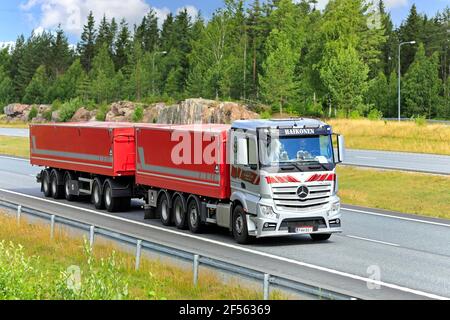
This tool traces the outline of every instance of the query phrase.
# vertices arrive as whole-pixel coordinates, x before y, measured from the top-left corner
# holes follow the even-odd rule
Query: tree
[[[42,104],[48,102],[46,99],[48,86],[47,88],[48,83],[46,75],[46,71],[44,66],[40,66],[36,71],[35,75],[33,76],[32,80],[26,89],[25,94],[23,101],[28,104]]]
[[[424,24],[424,20],[422,16],[418,14],[416,5],[414,3],[411,8],[405,23],[401,25],[398,31],[399,35],[399,41],[402,42],[414,41],[419,42],[423,42],[422,35],[422,29]],[[406,72],[413,61],[417,51],[417,46],[405,46],[402,48],[401,71],[403,75]]]
[[[97,32],[95,28],[95,20],[92,11],[89,14],[87,24],[83,28],[83,32],[81,36],[81,40],[78,45],[78,52],[80,56],[81,62],[86,71],[88,72],[91,70],[93,61],[96,51],[96,44]]]
[[[51,44],[51,51],[50,68],[52,77],[56,78],[60,76],[65,72],[72,62],[72,53],[69,47],[68,39],[63,31],[59,25],[56,31],[56,36],[52,39]]]
[[[48,96],[49,101],[53,101],[57,99],[64,101],[68,101],[72,99],[77,97],[78,90],[87,79],[87,75],[83,68],[81,64],[80,59],[76,59],[66,72],[58,77],[54,83],[50,88]]]
[[[332,56],[326,57],[325,62],[320,71],[321,77],[330,93],[332,100],[339,109],[343,111],[347,117],[352,110],[358,110],[361,114],[364,110],[363,97],[367,90],[367,78],[369,70],[360,57],[355,49],[351,47],[344,47],[336,48]]]
[[[158,47],[159,41],[159,37],[158,20],[155,10],[151,9],[143,19],[140,25],[136,28],[135,35],[135,41],[138,41],[145,52],[153,52]]]
[[[14,94],[12,81],[8,74],[2,65],[0,65],[0,113],[3,113],[3,107],[9,103],[10,103],[13,98]]]
[[[129,30],[128,25],[124,19],[120,23],[120,29],[119,34],[117,40],[115,44],[115,49],[114,61],[116,70],[120,70],[128,64],[128,59],[131,49],[131,42],[130,44],[131,35]]]
[[[91,97],[98,103],[111,101],[117,88],[117,84],[115,82],[115,69],[114,64],[109,54],[107,45],[104,45],[100,50],[96,57],[94,58],[90,75],[91,81]]]
[[[389,111],[389,105],[390,107],[389,98],[389,86],[388,81],[383,71],[380,71],[377,77],[369,82],[369,86],[366,95],[366,103],[370,106],[376,109],[386,115]]]
[[[430,118],[436,115],[436,109],[439,104],[439,95],[441,88],[441,81],[439,78],[439,66],[437,52],[430,57],[426,57],[424,45],[420,44],[413,62],[405,76],[403,83],[403,95],[405,102],[405,112],[408,116],[419,115],[424,115]]]
[[[295,86],[294,79],[294,69],[297,56],[292,50],[288,35],[275,29],[272,33],[267,45],[268,56],[263,66],[264,74],[260,76],[260,81],[262,94],[266,101],[267,101],[273,105],[278,104],[281,114],[283,111],[283,105],[285,105],[290,97],[292,97]]]

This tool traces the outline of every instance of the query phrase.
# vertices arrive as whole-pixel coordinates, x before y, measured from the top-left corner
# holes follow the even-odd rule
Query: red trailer
[[[194,125],[160,126],[142,125],[136,127],[137,163],[136,184],[188,193],[193,193],[197,195],[219,199],[226,199],[230,197],[230,180],[229,167],[226,160],[227,154],[226,150],[227,136],[230,126],[213,124],[200,126]]]

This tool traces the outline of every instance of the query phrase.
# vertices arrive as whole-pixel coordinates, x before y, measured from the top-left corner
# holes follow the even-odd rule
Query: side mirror
[[[337,159],[338,163],[342,163],[344,161],[345,157],[345,140],[343,136],[341,135],[337,135],[337,141],[338,147],[337,145],[338,152]]]
[[[249,165],[248,152],[248,140],[245,138],[241,138],[239,139],[238,139],[237,158],[237,164],[246,166]]]

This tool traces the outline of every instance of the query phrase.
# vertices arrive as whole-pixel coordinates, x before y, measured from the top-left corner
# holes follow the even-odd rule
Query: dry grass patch
[[[426,153],[450,155],[450,126],[446,125],[433,124],[419,125],[413,122],[406,122],[378,121],[364,120],[335,119],[327,121],[332,126],[334,131],[343,134],[346,138],[346,147],[357,149],[366,149]]]
[[[29,158],[30,154],[30,147],[28,138],[18,137],[0,136],[0,154],[20,157]]]

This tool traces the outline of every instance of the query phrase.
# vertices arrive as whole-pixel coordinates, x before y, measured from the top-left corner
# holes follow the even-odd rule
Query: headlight
[[[274,219],[278,218],[278,215],[274,212],[272,207],[270,206],[261,205],[259,206],[261,214],[265,217]]]
[[[331,208],[329,214],[330,215],[332,216],[338,214],[340,210],[340,202],[335,202],[331,204]]]

